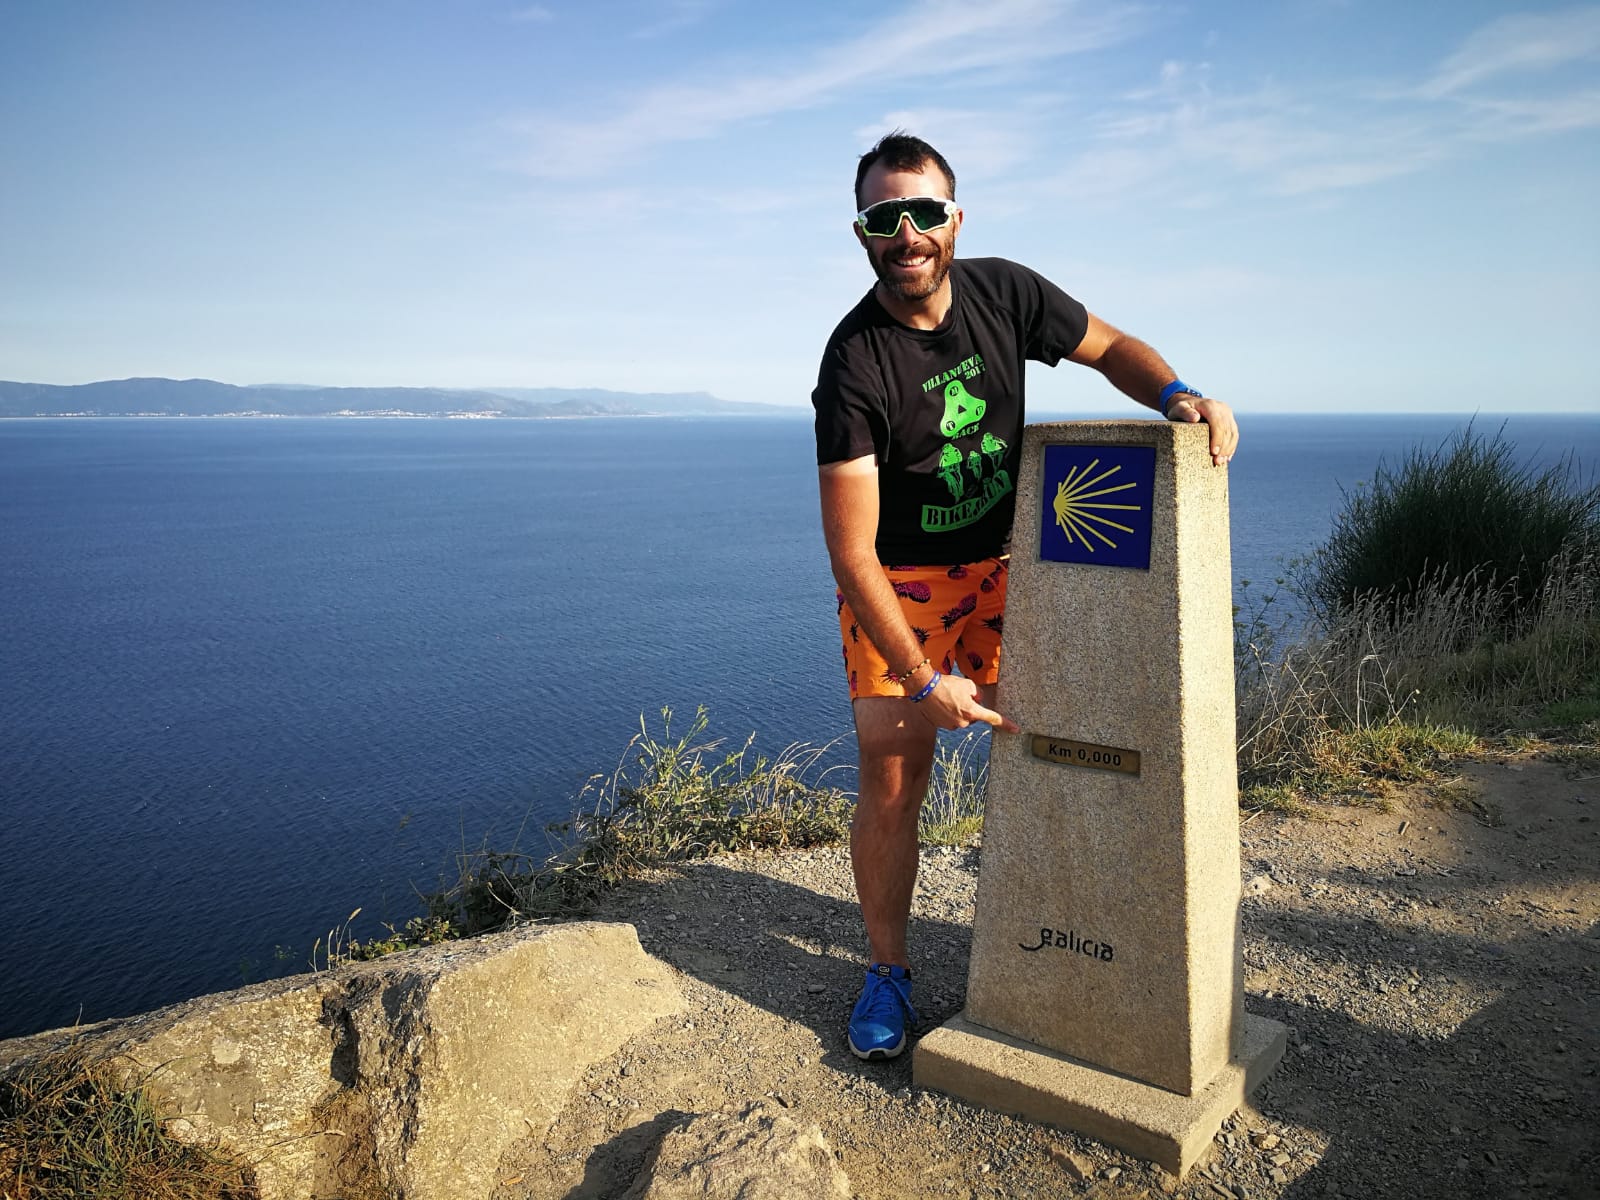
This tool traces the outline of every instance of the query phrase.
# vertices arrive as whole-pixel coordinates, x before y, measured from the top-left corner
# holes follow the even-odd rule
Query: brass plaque
[[[1138,775],[1140,771],[1140,752],[1132,750],[1039,735],[1033,735],[1032,740],[1032,752],[1035,757],[1060,764]]]

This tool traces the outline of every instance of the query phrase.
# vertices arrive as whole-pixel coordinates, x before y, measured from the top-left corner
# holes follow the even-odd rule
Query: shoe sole
[[[849,1048],[856,1057],[865,1061],[879,1061],[892,1059],[897,1057],[905,1050],[906,1040],[904,1034],[899,1043],[892,1048],[876,1048],[864,1052],[856,1047],[853,1041],[848,1041]]]

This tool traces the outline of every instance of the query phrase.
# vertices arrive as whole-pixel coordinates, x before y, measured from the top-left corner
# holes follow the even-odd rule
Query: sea
[[[821,766],[854,757],[831,579],[819,530],[813,440],[806,416],[617,418],[527,421],[182,418],[0,420],[0,1037],[111,1017],[309,967],[328,936],[370,938],[422,911],[421,894],[455,877],[457,856],[482,848],[547,853],[546,825],[569,817],[595,779],[614,771],[640,729],[687,731],[703,707],[710,736],[772,756],[794,745],[829,746]],[[1415,447],[1434,449],[1462,430],[1467,416],[1249,415],[1230,479],[1235,598],[1261,596],[1326,535],[1347,494]],[[1600,459],[1600,416],[1476,416],[1479,431],[1500,432],[1533,464],[1573,455],[1583,478]]]

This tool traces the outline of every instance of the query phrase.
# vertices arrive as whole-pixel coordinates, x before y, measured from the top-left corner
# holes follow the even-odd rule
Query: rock
[[[0,1044],[0,1068],[74,1040],[94,1059],[115,1059],[146,1080],[155,1101],[183,1118],[174,1126],[254,1163],[261,1200],[355,1194],[403,1196],[408,1200],[449,1200],[490,1194],[500,1156],[514,1142],[549,1125],[584,1072],[659,1017],[685,1007],[670,969],[644,954],[632,925],[587,923],[525,928],[212,995],[135,1018]]]
[[[1089,1179],[1093,1173],[1093,1165],[1085,1156],[1053,1146],[1048,1151],[1050,1157],[1075,1183]]]
[[[851,1200],[851,1185],[816,1123],[803,1129],[767,1101],[754,1101],[741,1108],[698,1116],[664,1136],[653,1157],[625,1195],[625,1200]]]
[[[1249,880],[1243,887],[1243,894],[1251,896],[1259,896],[1264,894],[1272,888],[1273,882],[1269,874],[1258,874]]]
[[[1269,1132],[1257,1132],[1251,1134],[1251,1141],[1258,1149],[1271,1150],[1279,1144],[1281,1139],[1276,1135]]]

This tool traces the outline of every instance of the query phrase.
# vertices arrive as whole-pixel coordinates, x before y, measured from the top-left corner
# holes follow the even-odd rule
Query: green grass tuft
[[[1262,810],[1295,816],[1309,816],[1313,811],[1297,788],[1284,784],[1255,784],[1240,790],[1240,806],[1251,811]]]
[[[63,1200],[97,1196],[110,1200],[252,1200],[257,1194],[250,1169],[209,1147],[177,1140],[167,1133],[168,1117],[159,1110],[146,1087],[149,1076],[129,1080],[114,1063],[90,1061],[79,1047],[72,1046],[11,1070],[0,1082],[0,1195],[10,1200]]]
[[[1581,730],[1590,725],[1600,724],[1600,698],[1593,695],[1584,695],[1551,703],[1544,711],[1542,722],[1553,729],[1564,730]]]

